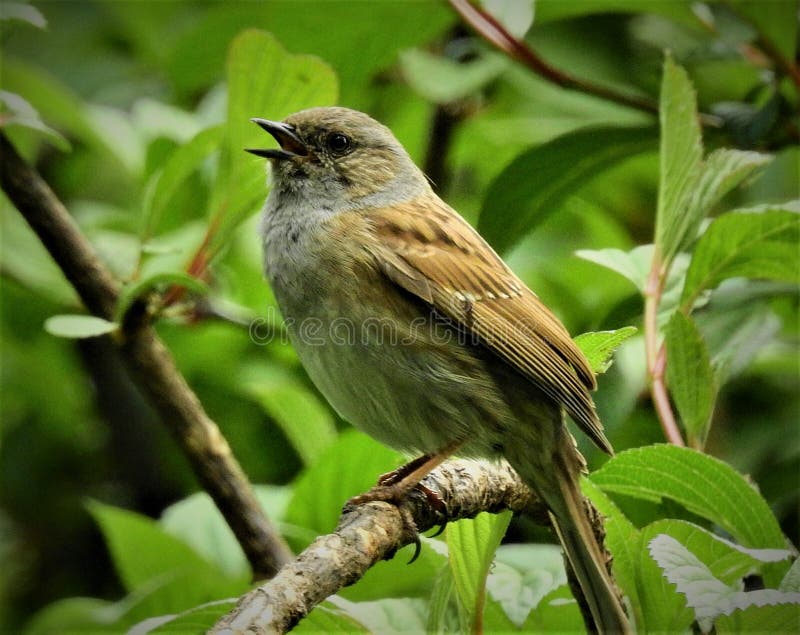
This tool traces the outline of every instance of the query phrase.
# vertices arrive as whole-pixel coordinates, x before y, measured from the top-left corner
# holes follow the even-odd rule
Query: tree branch
[[[319,537],[291,563],[285,566],[273,579],[242,597],[231,612],[219,620],[211,632],[225,635],[287,632],[318,604],[344,587],[355,583],[378,561],[391,558],[398,549],[414,541],[414,534],[404,527],[402,513],[409,512],[419,531],[423,532],[444,522],[473,517],[482,511],[497,512],[504,510],[522,511],[544,523],[548,523],[546,506],[539,501],[508,464],[469,460],[452,460],[444,463],[421,482],[424,486],[438,493],[446,507],[446,516],[435,510],[421,492],[413,490],[399,507],[383,502],[373,502],[345,509],[334,533]]]
[[[144,395],[154,407],[184,453],[201,485],[210,495],[225,518],[243,549],[257,579],[270,577],[291,558],[291,552],[275,528],[264,515],[245,476],[216,424],[208,417],[198,399],[177,369],[173,359],[150,325],[142,322],[116,339],[127,369]],[[0,185],[48,250],[89,311],[96,316],[112,320],[121,286],[100,261],[72,218],[38,173],[21,158],[4,134],[0,133]]]

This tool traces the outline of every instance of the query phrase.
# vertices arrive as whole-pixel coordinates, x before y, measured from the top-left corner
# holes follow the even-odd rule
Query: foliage
[[[606,462],[587,447],[591,468],[583,490],[604,515],[614,573],[640,631],[799,629],[797,472],[800,462],[796,357],[800,223],[798,195],[796,7],[792,1],[711,3],[556,0],[485,0],[481,5],[554,67],[628,94],[659,99],[659,117],[549,83],[465,30],[444,3],[304,2],[302,12],[280,2],[211,4],[184,0],[167,3],[4,3],[0,8],[0,128],[37,165],[124,287],[114,323],[86,315],[57,268],[6,199],[2,197],[2,351],[0,548],[7,572],[0,584],[0,623],[29,632],[198,632],[213,624],[249,586],[246,560],[229,529],[132,387],[107,342],[134,306],[147,306],[182,370],[255,483],[263,506],[295,550],[335,526],[342,503],[401,462],[403,457],[346,428],[306,377],[285,337],[275,302],[263,278],[254,217],[266,194],[263,162],[241,150],[264,142],[252,116],[276,119],[306,107],[338,103],[367,110],[392,128],[418,162],[443,172],[440,193],[473,223],[574,333],[599,377],[598,409],[618,454]],[[408,548],[314,610],[297,631],[333,632],[464,631],[480,622],[485,632],[580,630],[583,624],[553,540],[520,520],[485,514],[450,525],[441,538],[423,538],[422,556],[410,567]],[[693,450],[658,443],[668,427]],[[649,384],[654,403],[641,395]]]

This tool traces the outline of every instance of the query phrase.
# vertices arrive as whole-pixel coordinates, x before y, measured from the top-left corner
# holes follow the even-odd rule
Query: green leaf
[[[679,311],[674,313],[666,328],[667,363],[666,368],[668,385],[692,445],[701,448],[705,440],[714,406],[717,389],[716,382],[707,347],[693,320]]]
[[[666,444],[659,444],[620,452],[592,475],[592,482],[606,492],[628,495],[635,498],[658,502],[665,498],[673,500],[700,517],[710,520],[729,533],[743,546],[761,548],[784,548],[785,539],[768,505],[755,488],[730,466],[708,455],[689,449]]]
[[[779,591],[774,589],[765,589],[747,592],[737,590],[718,579],[709,568],[688,549],[674,538],[665,534],[661,534],[649,541],[649,550],[652,557],[664,571],[664,575],[686,599],[686,605],[694,611],[695,617],[704,631],[709,630],[714,619],[721,615],[730,615],[735,611],[754,606],[760,607],[779,604],[791,604],[800,607],[800,593]]]
[[[515,37],[519,39],[523,38],[530,28],[533,22],[534,16],[534,7],[536,0],[482,0],[481,3],[486,11],[489,13]]]
[[[779,590],[786,592],[800,592],[800,558],[796,558],[791,567],[784,577],[779,586]]]
[[[564,633],[585,633],[585,625],[579,608],[568,585],[566,584],[546,595],[531,613],[522,628],[522,632],[539,633],[547,632]]]
[[[732,611],[730,615],[724,615],[718,618],[715,623],[715,630],[717,634],[762,633],[795,633],[800,632],[800,602],[792,600],[760,606],[754,605]]]
[[[243,391],[258,401],[266,413],[278,424],[306,465],[312,465],[327,448],[335,441],[337,434],[334,418],[331,412],[320,400],[317,395],[280,367],[263,364],[254,364],[246,367],[240,382]]]
[[[654,249],[654,245],[642,245],[634,248],[630,251],[626,252],[619,249],[610,248],[595,250],[576,250],[576,255],[583,259],[603,266],[621,275],[633,283],[642,294],[645,289],[647,278],[650,268]]]
[[[767,164],[772,160],[771,156],[754,152],[725,148],[714,150],[703,162],[702,173],[691,200],[690,207],[696,209],[700,220],[730,191],[754,173],[758,168]],[[680,246],[682,247],[695,238],[699,225],[699,221],[687,231],[686,241]]]
[[[459,613],[454,609],[452,600],[454,596],[455,587],[452,569],[447,563],[438,573],[429,600],[425,632],[434,635],[439,635],[453,631],[462,632],[468,628],[467,624],[458,622]]]
[[[153,520],[132,512],[90,501],[89,510],[101,528],[116,569],[123,584],[128,591],[147,588],[157,588],[157,593],[150,596],[147,607],[151,614],[164,615],[183,611],[213,599],[240,595],[247,587],[247,577],[231,578],[202,558],[184,542],[168,534]]]
[[[715,219],[698,241],[686,277],[681,298],[681,306],[689,310],[704,290],[711,289],[727,278],[738,277],[763,278],[793,282],[800,279],[800,262],[797,251],[797,243],[800,238],[800,202],[795,201],[781,205],[730,212]]]
[[[317,635],[321,633],[354,633],[369,632],[364,626],[355,619],[348,615],[346,611],[336,606],[329,600],[317,606],[292,629],[292,633],[308,633]]]
[[[692,3],[688,0],[648,0],[645,4],[639,0],[570,0],[566,2],[562,0],[536,0],[535,9],[535,24],[544,24],[551,21],[601,13],[641,13],[654,14],[668,18],[691,27],[697,27],[701,24],[692,9]]]
[[[413,598],[386,598],[379,601],[369,602],[351,602],[337,596],[332,596],[328,601],[367,629],[371,633],[387,634],[416,632],[420,633],[424,632],[427,603],[421,599]]]
[[[486,583],[488,598],[498,602],[507,616],[516,628],[520,628],[525,622],[530,612],[550,593],[566,582],[562,551],[558,546],[546,544],[512,544],[499,546],[495,554],[495,559]],[[485,629],[489,632],[488,623]]]
[[[4,2],[0,4],[0,20],[16,20],[25,22],[44,30],[47,26],[47,21],[40,11],[31,4],[18,2]]]
[[[670,262],[693,227],[697,227],[702,219],[701,210],[692,208],[690,204],[701,173],[702,147],[700,127],[697,113],[695,92],[684,69],[676,65],[668,54],[665,60],[662,80],[659,113],[661,131],[660,154],[660,175],[656,224],[656,244],[663,262]]]
[[[484,199],[478,223],[479,232],[500,252],[508,251],[544,218],[558,210],[564,202],[589,180],[634,155],[652,150],[655,146],[655,134],[651,128],[589,128],[568,133],[524,152],[513,160],[492,182]]]
[[[643,544],[640,533],[637,529],[611,500],[589,477],[581,478],[582,491],[604,517],[605,545],[613,556],[612,567],[614,578],[624,595],[628,597],[634,613],[635,623],[643,628],[644,622],[637,580],[638,576],[640,556]]]
[[[0,128],[12,126],[20,126],[44,134],[47,139],[63,152],[71,150],[71,145],[67,139],[57,131],[44,123],[36,109],[26,100],[19,95],[5,90],[0,90]]]
[[[128,631],[126,635],[146,635],[150,633],[173,633],[177,634],[200,633],[208,632],[221,617],[233,609],[236,604],[236,599],[225,599],[205,603],[177,614],[148,619],[136,625]]]
[[[610,331],[588,332],[575,337],[575,342],[586,357],[594,373],[599,374],[606,372],[613,363],[612,356],[615,350],[625,341],[637,333],[637,327],[628,326],[619,329]]]
[[[115,317],[119,322],[123,321],[125,316],[135,301],[143,297],[153,290],[159,287],[168,287],[175,286],[184,288],[198,295],[205,295],[210,291],[205,282],[183,271],[171,271],[152,274],[124,287],[116,308]]]
[[[403,456],[355,430],[347,430],[337,437],[334,443],[326,448],[315,462],[300,475],[295,484],[293,495],[287,510],[286,521],[295,525],[311,529],[318,534],[329,533],[335,529],[342,507],[348,499],[367,490],[376,483],[379,476],[399,466]],[[296,545],[303,548],[307,545]]]
[[[250,569],[242,550],[229,526],[209,496],[204,492],[198,492],[168,507],[163,513],[159,522],[166,532],[184,542],[230,577],[249,576]],[[291,492],[289,488],[284,486],[260,485],[255,487],[256,496],[270,519],[276,522],[281,522]]]
[[[466,611],[468,624],[472,625],[476,624],[477,612],[483,605],[483,597],[486,591],[486,577],[498,546],[504,535],[512,516],[510,510],[499,514],[481,513],[473,519],[464,519],[447,525],[446,536],[449,552],[449,560],[457,593],[463,607]]]
[[[154,175],[147,189],[147,195],[143,204],[142,227],[141,237],[146,240],[155,232],[159,222],[176,192],[185,181],[211,153],[218,149],[222,141],[224,130],[223,126],[217,126],[201,131],[190,140],[177,148],[164,163],[160,171]]]
[[[54,633],[108,633],[119,618],[121,613],[117,610],[118,603],[94,598],[75,597],[56,601],[48,605],[36,613],[27,624],[24,631],[25,635],[50,635]],[[121,631],[123,629],[112,629]]]
[[[500,75],[508,67],[508,59],[499,54],[487,53],[475,60],[464,63],[430,53],[421,49],[410,49],[401,53],[400,60],[403,75],[413,90],[426,99],[435,103],[444,104],[450,103],[474,94]]]
[[[99,336],[114,332],[118,329],[118,324],[98,317],[86,315],[57,315],[49,318],[45,321],[44,326],[45,330],[52,335],[60,337],[79,339]]]
[[[212,197],[212,209],[219,217],[221,224],[215,235],[214,244],[216,248],[227,243],[233,230],[262,204],[265,196],[265,161],[244,152],[245,148],[262,147],[272,141],[266,133],[249,120],[253,117],[263,117],[277,121],[297,111],[310,107],[331,105],[336,102],[338,91],[337,80],[331,68],[314,56],[289,54],[270,33],[248,28],[234,39],[229,50],[226,70],[228,85],[228,107],[226,133],[221,162],[219,180]]]

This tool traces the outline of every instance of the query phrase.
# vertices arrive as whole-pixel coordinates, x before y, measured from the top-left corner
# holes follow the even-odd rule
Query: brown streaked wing
[[[561,404],[596,445],[608,453],[614,453],[596,414],[589,391],[595,388],[595,378],[584,357],[560,322],[533,292],[529,290],[470,225],[436,197],[426,196],[401,206],[369,210],[367,214],[379,240],[373,254],[385,275],[401,287],[429,303],[442,313],[475,333],[488,348],[531,380],[549,396]]]

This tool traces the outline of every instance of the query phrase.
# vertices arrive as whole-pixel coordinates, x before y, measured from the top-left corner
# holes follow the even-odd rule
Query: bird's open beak
[[[281,147],[281,149],[246,149],[246,151],[261,157],[282,160],[284,160],[308,155],[308,150],[305,144],[297,134],[293,126],[285,123],[272,121],[259,118],[252,118],[251,121],[255,123],[274,137]]]

